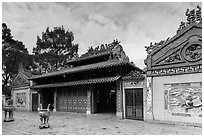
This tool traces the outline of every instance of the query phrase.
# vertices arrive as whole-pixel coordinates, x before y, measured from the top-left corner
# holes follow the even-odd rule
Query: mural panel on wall
[[[195,117],[202,117],[202,83],[200,82],[197,82],[193,83],[183,83],[169,84],[165,84],[164,98],[165,102],[165,112],[166,112],[172,115],[176,116]]]
[[[16,107],[25,107],[26,105],[26,93],[16,93]]]
[[[151,87],[152,83],[151,84],[152,78],[151,77],[147,77],[147,96],[146,94],[147,98],[146,96],[147,100],[147,114],[152,115],[152,91]]]

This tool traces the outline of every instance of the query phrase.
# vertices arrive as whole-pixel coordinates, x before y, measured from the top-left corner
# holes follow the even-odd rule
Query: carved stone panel
[[[200,82],[194,82],[190,83],[184,83],[166,84],[163,86],[165,87],[164,96],[165,106],[164,106],[166,115],[167,114],[169,114],[173,116],[190,117],[202,117],[202,83]]]
[[[184,59],[189,62],[194,62],[198,61],[202,59],[202,47],[201,42],[192,42],[194,43],[189,43],[184,47],[183,48],[181,51],[181,54],[183,58]]]

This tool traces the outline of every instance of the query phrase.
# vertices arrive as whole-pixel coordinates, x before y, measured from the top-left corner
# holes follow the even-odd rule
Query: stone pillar
[[[89,114],[91,114],[91,104],[92,106],[91,101],[91,84],[87,91],[87,109],[86,113]]]
[[[40,107],[41,101],[41,91],[39,89],[38,94],[38,109]]]
[[[32,110],[32,105],[31,92],[29,87],[28,89],[28,95],[27,93],[28,101],[27,99],[28,103],[27,101],[28,106],[27,110],[30,111]]]
[[[53,112],[56,112],[57,102],[57,87],[54,92],[54,107]]]
[[[122,103],[123,101],[122,96],[123,98],[122,93],[122,80],[118,80],[120,81],[117,81],[117,89],[116,93],[117,91],[116,97],[117,95],[116,99],[117,97],[116,101],[117,99],[116,106],[117,104],[116,112],[116,116],[120,118],[123,118],[123,107]]]

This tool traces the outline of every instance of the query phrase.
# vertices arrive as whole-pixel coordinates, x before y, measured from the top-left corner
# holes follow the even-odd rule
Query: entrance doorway
[[[133,89],[125,89],[125,101],[126,99],[125,106],[126,118],[128,119],[143,120],[143,89],[141,88],[137,88]]]
[[[32,94],[32,111],[37,111],[38,105],[38,94]]]
[[[114,83],[101,83],[103,84],[98,84],[94,85],[93,92],[93,113],[116,113],[116,84]]]
[[[54,108],[54,89],[48,88],[47,89],[43,89],[41,93],[42,97],[42,100],[41,101],[43,109],[45,109],[49,106],[47,105],[50,104],[49,110],[50,109],[52,112]]]

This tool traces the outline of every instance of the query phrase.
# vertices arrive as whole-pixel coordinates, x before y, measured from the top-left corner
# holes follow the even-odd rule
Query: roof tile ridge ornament
[[[198,4],[197,6],[197,10],[194,9],[190,11],[188,8],[185,13],[185,14],[187,17],[187,22],[185,22],[181,21],[181,23],[177,31],[177,34],[183,31],[184,29],[185,28],[190,25],[195,23],[200,24],[202,23],[201,8]],[[148,56],[149,55],[154,51],[156,50],[167,42],[170,38],[169,36],[166,40],[162,40],[158,43],[154,42],[156,43],[152,44],[152,41],[149,46],[145,46]]]
[[[112,48],[113,50],[115,46],[121,42],[117,40],[119,39],[114,39],[113,42],[112,42],[108,44],[101,44],[100,46],[96,46],[94,49],[93,46],[90,46],[87,50],[87,52],[81,55],[78,59],[80,59],[93,56],[95,55],[99,55],[106,52],[111,52],[112,50]]]
[[[160,47],[167,42],[170,38],[169,36],[166,40],[161,40],[160,42],[156,42],[153,44],[152,45],[152,41],[149,46],[145,46],[146,50],[148,54],[148,55]]]
[[[187,17],[187,22],[184,22],[182,20],[177,31],[177,33],[178,33],[188,26],[195,23],[199,24],[200,23],[201,25],[202,21],[201,6],[199,5],[197,5],[197,10],[193,9],[190,11],[188,8],[185,13],[185,14]]]

